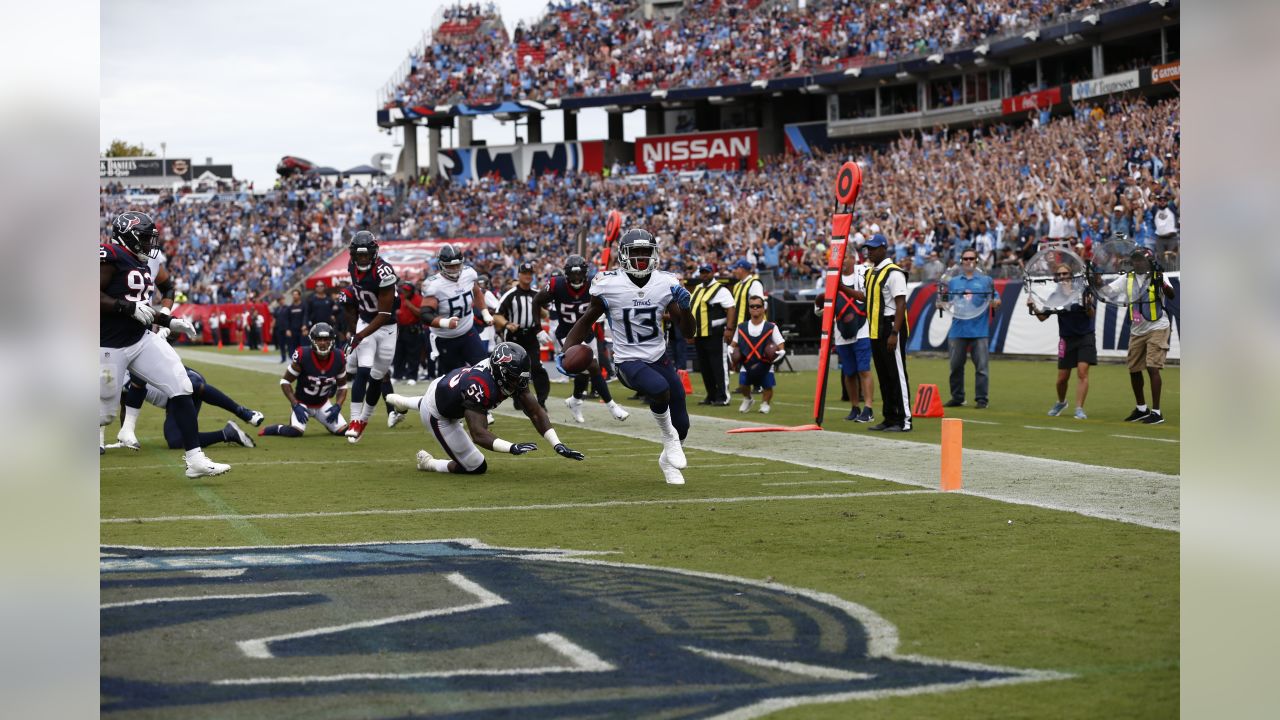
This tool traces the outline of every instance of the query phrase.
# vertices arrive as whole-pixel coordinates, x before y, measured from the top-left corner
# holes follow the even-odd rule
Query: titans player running
[[[433,381],[423,397],[406,397],[394,393],[386,399],[401,412],[418,411],[424,427],[429,428],[450,459],[436,459],[424,449],[417,453],[417,467],[421,471],[478,475],[487,472],[487,464],[477,445],[493,451],[521,455],[538,449],[535,442],[513,443],[496,437],[488,429],[487,414],[511,397],[558,454],[568,459],[583,460],[584,455],[567,447],[560,441],[545,412],[529,389],[530,359],[523,347],[510,341],[498,344],[489,357],[472,367],[458,368]]]
[[[551,318],[557,322],[554,330],[557,344],[563,346],[565,339],[574,325],[590,306],[591,298],[587,285],[588,263],[581,255],[571,255],[566,262],[563,276],[552,276],[546,288],[539,290],[534,299],[534,304],[537,309],[549,308]],[[629,418],[629,412],[613,400],[598,360],[599,352],[585,373],[573,376],[574,386],[572,396],[564,401],[577,423],[585,422],[582,412],[583,398],[589,381],[599,395],[607,404],[614,418],[620,421]],[[598,350],[603,351],[603,342],[596,338]]]
[[[352,279],[351,288],[356,300],[354,309],[358,317],[356,331],[351,338],[346,352],[356,357],[356,368],[351,390],[351,421],[345,434],[351,444],[358,442],[382,393],[382,380],[390,372],[397,340],[398,327],[393,318],[399,304],[398,283],[394,268],[378,256],[378,244],[370,231],[359,231],[351,238],[349,271]]]
[[[619,241],[621,269],[597,273],[590,284],[591,303],[564,340],[565,350],[580,343],[590,336],[593,323],[605,314],[613,339],[616,365],[621,383],[647,397],[662,438],[663,450],[658,460],[667,484],[680,485],[685,483],[681,470],[688,465],[681,444],[689,431],[689,417],[686,409],[684,389],[671,360],[665,355],[666,343],[661,314],[666,311],[687,336],[693,333],[692,320],[688,312],[692,298],[675,275],[657,269],[658,253],[657,241],[651,233],[637,227],[624,232]]]
[[[342,434],[348,427],[341,414],[341,408],[348,391],[348,378],[344,353],[335,349],[336,333],[328,323],[321,322],[314,325],[309,332],[311,347],[301,347],[293,352],[292,361],[280,381],[281,388],[292,409],[289,425],[272,425],[263,429],[259,435],[276,435],[301,438],[310,419],[314,417],[333,435]]]

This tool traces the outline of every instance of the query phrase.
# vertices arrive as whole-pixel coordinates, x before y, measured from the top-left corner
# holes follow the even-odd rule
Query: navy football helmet
[[[313,325],[308,334],[316,354],[322,357],[326,357],[332,352],[336,339],[336,333],[330,324],[322,322]]]
[[[437,260],[439,271],[444,277],[450,280],[457,280],[460,276],[463,265],[463,260],[461,252],[452,244],[447,244],[440,250]]]
[[[564,269],[565,276],[570,286],[575,289],[581,288],[586,282],[588,270],[588,264],[585,258],[579,255],[572,255],[567,259]]]
[[[632,228],[625,231],[619,241],[619,250],[622,267],[627,274],[636,278],[644,278],[652,273],[658,262],[658,248],[656,238],[649,232],[640,228]]]
[[[530,361],[528,354],[522,346],[511,342],[504,342],[497,345],[492,352],[489,359],[491,372],[504,394],[513,397],[528,386],[531,378]]]
[[[112,237],[114,241],[125,246],[132,253],[139,258],[156,257],[160,249],[159,232],[152,219],[148,214],[136,211],[127,211],[117,216],[112,223]]]
[[[357,269],[363,272],[369,270],[375,262],[378,252],[378,244],[373,234],[368,231],[359,231],[352,236],[349,246],[350,256]]]

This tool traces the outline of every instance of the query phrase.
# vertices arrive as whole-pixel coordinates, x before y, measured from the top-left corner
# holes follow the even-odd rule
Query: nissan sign
[[[644,137],[635,139],[636,166],[643,173],[659,172],[665,170],[723,170],[756,169],[759,149],[758,129]]]

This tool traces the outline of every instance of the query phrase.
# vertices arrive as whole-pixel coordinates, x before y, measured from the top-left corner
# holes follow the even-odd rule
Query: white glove
[[[786,349],[779,349],[776,354],[774,363],[780,362],[786,355]]]
[[[162,327],[157,330],[156,333],[159,338],[165,340],[170,336],[171,332],[170,328]]]
[[[196,336],[196,330],[193,323],[183,318],[172,318],[168,329],[180,332],[186,335],[189,339],[194,340]]]
[[[132,315],[133,318],[145,326],[149,326],[153,324],[155,314],[155,310],[144,302],[136,302]]]
[[[549,333],[544,330],[538,331],[537,338],[539,345],[547,345],[552,344],[552,339]]]

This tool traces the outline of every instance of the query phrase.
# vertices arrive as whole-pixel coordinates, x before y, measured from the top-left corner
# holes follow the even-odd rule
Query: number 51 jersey
[[[615,362],[635,360],[653,362],[661,360],[666,350],[666,338],[662,326],[662,314],[672,301],[672,288],[680,283],[672,273],[656,270],[649,275],[643,285],[638,286],[621,269],[597,273],[592,280],[590,290],[591,296],[600,298],[605,306],[605,317],[609,324],[613,341]]]

